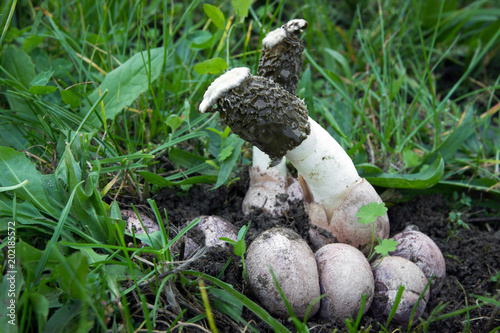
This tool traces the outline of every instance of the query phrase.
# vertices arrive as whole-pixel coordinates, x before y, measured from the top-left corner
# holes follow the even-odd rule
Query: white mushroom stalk
[[[375,221],[375,235],[372,234],[373,227],[359,224],[355,215],[360,207],[371,202],[381,202],[380,198],[371,185],[359,176],[353,163],[349,156],[329,133],[307,115],[307,109],[303,101],[291,94],[273,81],[260,76],[252,76],[247,68],[235,68],[214,81],[205,94],[199,111],[219,111],[222,119],[237,134],[269,155],[273,164],[279,163],[284,155],[293,164],[305,181],[312,201],[320,204],[325,209],[326,219],[320,222],[310,221],[315,227],[314,236],[320,237],[318,245],[334,242],[348,243],[364,251],[374,237],[388,238],[389,231],[387,215]]]
[[[303,193],[297,181],[288,175],[285,156],[277,165],[270,167],[271,161],[268,155],[253,145],[252,167],[249,171],[250,179],[249,188],[242,203],[242,209],[245,214],[249,214],[255,208],[260,208],[276,217],[282,215],[290,208],[289,204],[303,198]],[[307,25],[307,21],[301,19],[291,20],[291,21],[279,28],[268,33],[262,43],[262,53],[257,71],[258,75],[272,79],[290,93],[295,94],[303,62],[302,57],[304,46],[299,37]]]

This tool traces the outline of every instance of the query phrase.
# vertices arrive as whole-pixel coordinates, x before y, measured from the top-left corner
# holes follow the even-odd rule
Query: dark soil
[[[446,259],[447,276],[441,292],[435,297],[429,300],[423,319],[434,317],[460,310],[478,304],[475,295],[494,298],[499,302],[500,290],[500,281],[495,282],[490,279],[500,271],[500,223],[498,210],[484,209],[469,222],[470,230],[452,223],[448,219],[449,212],[454,203],[440,195],[417,197],[405,203],[389,204],[389,216],[391,224],[391,236],[401,231],[408,225],[414,224],[424,233],[431,237],[440,248]],[[247,246],[261,232],[274,226],[285,226],[293,229],[305,237],[307,228],[307,214],[304,210],[302,204],[295,205],[284,217],[277,219],[265,213],[257,212],[247,218],[241,211],[241,204],[248,184],[247,173],[243,170],[240,180],[230,186],[211,190],[211,186],[194,186],[187,192],[180,192],[175,189],[166,189],[156,194],[154,198],[161,211],[167,210],[171,234],[175,234],[196,217],[203,215],[217,215],[233,223],[237,230],[251,221],[251,227],[246,236]],[[187,268],[208,274],[232,285],[237,290],[256,302],[249,289],[242,279],[241,264],[238,258],[233,258],[232,262],[224,269],[232,253],[220,248],[210,248],[202,257],[194,261]],[[469,327],[469,332],[491,332],[500,327],[499,307],[483,304],[482,306],[446,319],[435,322],[430,325],[427,332],[464,332]],[[307,322],[311,332],[332,332],[336,328],[341,332],[346,331],[345,323],[321,320],[315,316]],[[236,323],[228,316],[213,309],[219,331],[228,332],[244,331],[245,327],[244,323]],[[245,308],[241,316],[260,332],[272,332],[271,327]],[[368,312],[363,318],[360,326],[378,332],[380,328],[373,316]],[[189,310],[182,318],[186,320],[205,311],[199,303],[191,302]],[[181,296],[188,298],[186,294],[197,294],[197,285],[193,284],[192,290],[187,290],[179,284],[178,289]],[[295,328],[291,322],[285,319],[281,322],[293,332]],[[182,331],[197,332],[201,329],[187,327]],[[387,331],[393,331],[398,327],[390,326]],[[402,331],[406,331],[407,327],[401,327]],[[421,326],[417,331],[424,331]]]

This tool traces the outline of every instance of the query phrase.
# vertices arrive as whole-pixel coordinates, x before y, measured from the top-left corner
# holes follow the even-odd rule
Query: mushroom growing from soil
[[[392,256],[397,256],[405,258],[411,261],[417,265],[428,279],[434,276],[431,282],[430,289],[430,296],[432,297],[438,294],[443,284],[446,273],[446,267],[444,257],[438,246],[434,242],[431,238],[418,230],[414,230],[415,226],[409,226],[402,232],[397,234],[392,238],[398,242],[398,243],[395,251],[388,253]]]
[[[400,285],[404,286],[404,290],[399,304],[393,319],[394,322],[401,324],[408,324],[410,320],[413,309],[424,290],[428,282],[427,278],[417,265],[410,261],[402,257],[392,256],[387,256],[372,263],[372,269],[375,282],[375,292],[371,308],[371,312],[376,316],[388,317],[395,302],[397,293]],[[418,305],[413,318],[413,322],[417,322],[425,309],[429,296],[429,290],[426,290],[421,300]]]
[[[126,230],[130,233],[140,234],[145,233],[152,233],[160,230],[158,223],[146,216],[140,213],[140,220],[134,210],[121,210],[122,219],[126,222]]]
[[[280,216],[289,209],[289,203],[303,199],[303,193],[296,179],[290,176],[287,171],[285,157],[274,167],[269,167],[271,160],[267,155],[255,146],[253,146],[253,152],[252,167],[249,172],[250,176],[250,185],[242,204],[243,213],[248,214],[255,208],[261,208],[275,216]],[[299,38],[302,32],[307,26],[307,21],[300,19],[290,21],[281,27],[268,33],[262,43],[262,53],[257,70],[258,75],[271,79],[292,94],[295,94],[303,61],[301,56],[304,49],[304,45]]]
[[[308,306],[320,296],[320,291],[318,271],[314,254],[306,242],[295,232],[286,228],[272,228],[260,234],[249,246],[246,257],[246,267],[250,286],[257,299],[273,314],[287,319],[290,315],[280,294],[271,274],[270,267],[272,268],[278,282],[286,298],[290,304],[296,316],[301,319],[305,317]],[[313,316],[319,309],[319,301],[312,306],[309,316]]]
[[[343,320],[351,317],[355,318],[361,308],[363,293],[366,297],[363,311],[363,315],[368,310],[372,302],[374,290],[374,280],[370,265],[362,252],[347,244],[336,243],[326,245],[317,251],[315,255],[318,267],[320,280],[321,293],[326,295],[321,301],[320,313],[321,317],[328,319]]]
[[[373,231],[372,226],[358,223],[356,213],[360,207],[371,202],[382,202],[374,188],[365,180],[360,177],[350,157],[331,135],[309,116],[304,102],[284,89],[272,80],[259,76],[252,76],[248,68],[234,68],[216,79],[208,88],[200,105],[200,112],[219,111],[222,120],[243,139],[258,147],[271,158],[271,164],[278,164],[285,155],[294,166],[302,178],[310,200],[321,204],[326,214],[326,223],[320,222],[316,229],[321,229],[320,236],[325,238],[327,243],[340,242],[349,244],[367,253],[371,244]],[[374,221],[375,238],[387,238],[389,234],[389,225],[387,214]],[[316,221],[310,221],[315,226]]]
[[[231,247],[228,243],[220,239],[222,236],[236,241],[238,232],[232,223],[218,216],[200,216],[198,224],[189,231],[186,236],[183,237],[182,242],[184,242],[184,246],[182,259],[184,260],[188,258],[202,246],[211,247],[221,247],[229,251]]]

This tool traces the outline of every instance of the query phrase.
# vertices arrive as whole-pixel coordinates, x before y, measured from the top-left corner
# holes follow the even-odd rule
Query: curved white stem
[[[360,181],[361,179],[351,159],[344,150],[330,134],[309,116],[309,121],[311,128],[311,133],[299,146],[287,152],[286,156],[295,167],[307,183],[314,201],[323,205],[327,214],[328,221],[331,217],[334,209],[340,205],[348,195],[353,185]]]

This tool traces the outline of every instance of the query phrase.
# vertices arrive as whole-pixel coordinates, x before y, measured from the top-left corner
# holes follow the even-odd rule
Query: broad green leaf
[[[163,247],[163,236],[162,231],[156,231],[148,234],[144,233],[139,234],[135,234],[135,237],[143,242],[149,246],[157,250],[161,250]]]
[[[86,258],[89,264],[94,264],[92,263],[103,261],[107,259],[108,255],[99,254],[97,253],[91,248],[84,246],[70,245],[71,248],[79,250]]]
[[[210,48],[213,46],[213,37],[214,37],[209,31],[197,30],[189,36],[189,40],[191,41],[190,46],[190,48],[200,50]]]
[[[72,255],[65,259],[67,263],[60,263],[56,268],[54,272],[57,276],[56,279],[61,289],[68,294],[71,298],[82,300],[87,297],[87,290],[85,289],[87,277],[89,269],[87,258],[80,252],[74,252]]]
[[[218,157],[219,161],[220,162],[221,162],[225,160],[229,157],[230,157],[233,151],[234,150],[232,146],[225,146],[221,152],[220,152]]]
[[[232,152],[230,156],[224,160],[222,162],[219,169],[219,174],[217,179],[217,183],[215,184],[214,189],[219,187],[224,184],[226,184],[235,165],[237,161],[241,154],[241,147],[245,141],[236,135],[232,134],[227,140],[227,145],[233,148]]]
[[[39,326],[43,326],[47,320],[49,311],[49,303],[46,297],[38,293],[30,293],[29,296],[29,300],[33,309],[33,311],[35,314],[37,318],[38,324]]]
[[[108,264],[103,267],[103,269],[106,273],[108,277],[115,281],[130,281],[133,277],[128,264]],[[145,274],[134,267],[134,275],[137,279],[141,279]]]
[[[173,147],[169,150],[169,159],[175,164],[183,168],[187,169],[199,166],[204,165],[207,160],[205,157],[195,154]],[[211,174],[200,171],[197,171],[203,174]]]
[[[118,112],[129,106],[143,93],[147,91],[149,82],[155,81],[161,73],[164,57],[164,50],[161,46],[161,48],[150,49],[150,55],[145,51],[137,53],[124,63],[106,75],[100,86],[101,93],[106,90],[110,91],[103,101],[106,114],[106,119],[113,119]],[[92,104],[100,98],[99,89],[97,89],[88,96]]]
[[[24,202],[20,203],[16,203],[16,210],[15,214],[18,222],[24,224],[31,224],[35,218],[39,220],[44,217],[43,216],[38,209],[31,204],[31,202]],[[0,216],[8,216],[9,219],[5,221],[12,221],[14,216],[13,207],[13,198],[4,193],[0,193]],[[0,231],[4,231],[8,229],[8,224],[2,221],[0,224]]]
[[[375,247],[375,252],[383,256],[388,256],[389,252],[395,251],[397,246],[398,242],[392,239],[383,239],[381,243]]]
[[[45,37],[38,35],[31,35],[25,39],[23,43],[22,48],[25,52],[29,53],[41,43],[42,43],[45,38]]]
[[[76,94],[70,89],[66,89],[59,92],[61,93],[61,97],[64,103],[68,105],[72,108],[74,109],[78,107],[80,104],[80,99],[77,94]]]
[[[208,175],[200,176],[195,176],[185,179],[181,181],[171,181],[151,172],[141,170],[137,172],[146,180],[150,183],[157,186],[161,187],[170,186],[176,186],[196,184],[201,184],[199,183],[208,184],[214,184],[217,180],[217,176]]]
[[[365,173],[361,172],[360,175],[370,182],[372,185],[377,186],[390,188],[411,189],[426,189],[438,183],[442,179],[444,172],[444,161],[439,155],[431,165],[425,165],[425,169],[418,173],[409,174],[375,173]]]
[[[196,73],[201,75],[204,74],[217,74],[223,71],[228,68],[228,66],[225,60],[219,57],[209,59],[200,63],[196,64],[194,67]]]
[[[0,174],[0,186],[5,187],[14,186],[21,183],[27,179],[30,183],[15,190],[18,198],[25,201],[28,200],[38,208],[54,217],[58,217],[59,213],[50,203],[50,201],[44,190],[44,183],[40,174],[33,163],[30,162],[23,153],[18,152],[12,148],[0,147],[0,168],[2,171]]]
[[[252,0],[232,0],[232,3],[236,13],[240,18],[240,21],[242,21],[248,16],[248,12],[252,2]]]
[[[205,4],[204,3],[203,8],[206,14],[211,20],[214,25],[221,30],[224,29],[225,18],[223,13],[220,10],[220,9],[213,5],[209,4]]]
[[[408,149],[404,151],[403,152],[403,159],[406,167],[410,168],[413,167],[418,166],[419,162],[419,156],[413,150],[409,149]]]
[[[50,71],[45,71],[38,74],[31,80],[29,84],[30,88],[33,86],[46,86],[47,82],[48,83],[54,72],[55,71],[48,70]]]
[[[384,203],[383,203],[372,202],[367,205],[364,205],[360,207],[358,212],[356,213],[356,217],[358,217],[358,222],[363,224],[367,224],[371,223],[375,221],[377,217],[382,216],[386,214],[387,210]]]
[[[53,86],[31,86],[29,89],[29,90],[32,94],[39,95],[45,95],[50,94],[56,91],[57,89],[57,87]]]
[[[244,240],[245,239],[239,239],[234,246],[234,254],[241,257],[242,256],[246,253],[246,244]]]
[[[40,278],[45,268],[48,263],[50,257],[54,252],[58,257],[62,256],[57,248],[53,250],[62,233],[64,228],[63,228],[68,219],[68,215],[72,205],[76,190],[78,189],[83,182],[82,180],[75,188],[72,192],[64,208],[61,213],[56,226],[53,234],[46,246],[45,250],[41,258],[37,264],[35,271],[35,276],[31,283],[36,284]]]
[[[30,83],[35,76],[35,67],[30,56],[23,50],[17,48],[13,46],[10,46],[3,50],[2,61],[2,65],[10,74],[16,78],[28,89]]]
[[[0,124],[0,146],[4,146],[13,148],[18,151],[26,149],[29,144],[24,135],[21,129],[10,123]]]
[[[184,120],[178,115],[177,114],[173,114],[169,116],[166,118],[165,123],[170,129],[171,127],[172,132],[174,132],[182,124]]]
[[[28,280],[32,280],[32,276],[34,273],[39,261],[40,261],[44,252],[36,248],[20,239],[20,240],[16,245],[16,254],[20,264],[28,273]],[[58,256],[54,253],[50,254],[44,269],[48,271],[52,271],[59,264],[59,260]]]
[[[59,309],[51,316],[47,322],[46,326],[44,328],[43,333],[59,333],[74,332],[78,332],[78,327],[79,321],[78,319],[81,314],[82,308],[82,303],[79,301],[68,301],[64,306]]]

